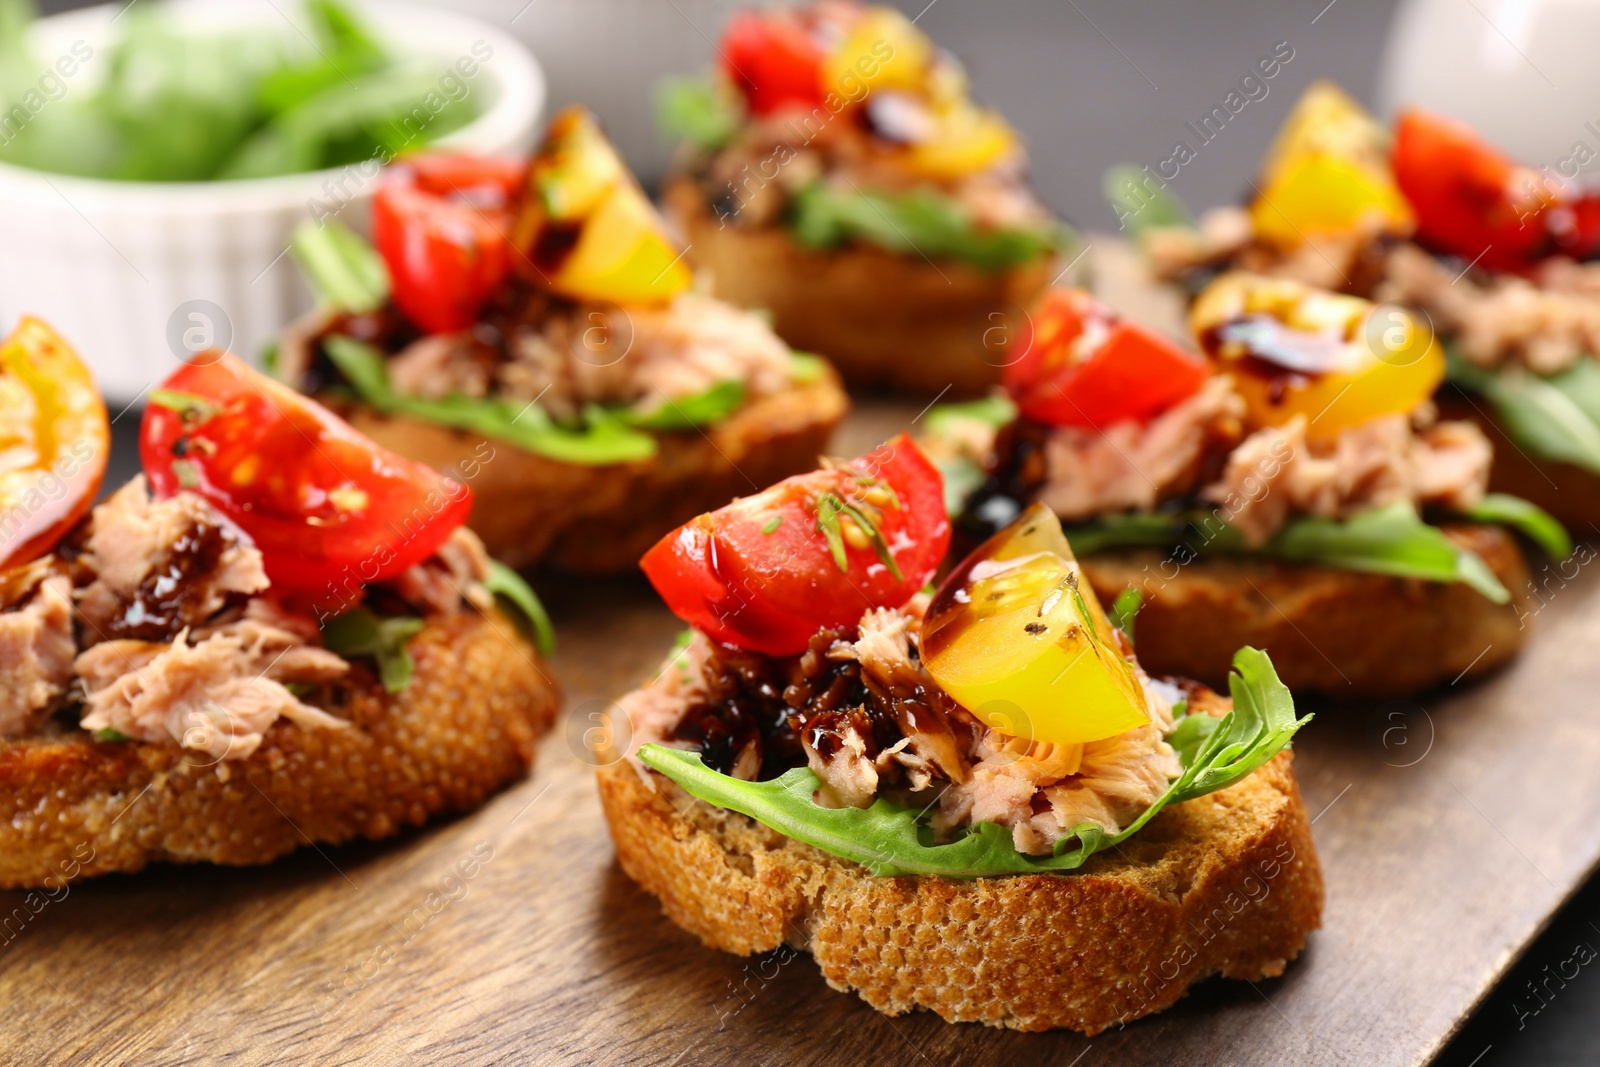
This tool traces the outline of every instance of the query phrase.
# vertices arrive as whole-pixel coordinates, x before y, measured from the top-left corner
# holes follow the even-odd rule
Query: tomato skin
[[[1080,289],[1052,289],[1045,294],[1034,316],[1032,331],[1023,337],[1022,354],[1002,371],[1002,382],[1024,416],[1050,425],[1102,429],[1125,420],[1147,421],[1197,392],[1209,374],[1206,363],[1153,331],[1121,319]]]
[[[823,66],[826,56],[821,46],[794,15],[781,11],[768,13],[744,10],[735,12],[725,29],[720,49],[725,73],[738,86],[752,113],[764,116],[787,106],[813,107],[824,103]]]
[[[12,334],[0,342],[0,499],[0,570],[16,567],[49,552],[92,505],[104,477],[111,444],[107,413],[90,371],[67,342],[42,320],[24,316]]]
[[[189,487],[248,533],[262,552],[267,575],[281,590],[310,595],[330,589],[336,593],[394,576],[432,556],[456,528],[465,522],[473,502],[470,487],[381,448],[322,406],[248,367],[234,356],[212,352],[179,368],[160,386],[161,390],[201,398],[212,410],[193,417],[153,401],[146,409],[141,427],[140,456],[150,487],[159,498]]]
[[[1526,273],[1542,259],[1559,254],[1583,260],[1600,251],[1600,195],[1589,193],[1574,196],[1553,187],[1542,173],[1519,165],[1489,145],[1465,124],[1418,109],[1403,111],[1397,120],[1392,159],[1396,180],[1417,215],[1417,241],[1437,251],[1456,255],[1492,269]]]
[[[662,539],[642,558],[640,566],[670,608],[685,621],[722,643],[773,656],[798,655],[820,628],[853,625],[868,608],[902,606],[930,580],[948,549],[950,528],[943,504],[942,480],[936,468],[904,433],[876,450],[840,468],[828,468],[786,479],[766,490],[699,517]],[[827,537],[818,528],[819,501],[829,492],[875,515],[885,548],[901,572],[898,578],[871,547],[845,543],[846,570],[839,569]]]
[[[412,322],[428,333],[453,332],[471,327],[489,299],[508,276],[514,255],[509,236],[513,216],[511,203],[527,169],[522,162],[502,159],[417,155],[397,164],[387,172],[374,197],[372,213],[373,240],[391,275],[393,301]]]

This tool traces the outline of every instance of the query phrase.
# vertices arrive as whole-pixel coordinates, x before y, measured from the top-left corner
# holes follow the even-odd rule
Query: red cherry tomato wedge
[[[412,322],[428,333],[454,332],[470,327],[509,273],[514,254],[509,237],[512,228],[513,200],[526,175],[526,164],[517,160],[441,155],[420,155],[403,159],[387,171],[373,199],[373,240],[391,275],[393,301]]]
[[[1026,417],[1052,425],[1102,429],[1123,420],[1149,420],[1197,392],[1209,373],[1206,363],[1156,332],[1123,320],[1079,289],[1054,289],[1047,291],[1033,317],[1031,336],[1023,337],[1021,356],[1003,370],[1002,382]]]
[[[720,50],[725,73],[740,90],[753,114],[766,115],[789,105],[811,107],[824,103],[823,74],[824,50],[794,13],[780,9],[772,12],[738,11],[732,16],[724,32]]]
[[[853,625],[868,608],[901,606],[926,585],[947,552],[950,534],[940,473],[908,437],[902,434],[876,450],[852,462],[789,478],[761,492],[696,518],[656,544],[642,559],[640,566],[670,608],[684,620],[720,642],[775,656],[798,655],[820,628]]]
[[[263,554],[266,572],[275,585],[302,594],[341,591],[398,574],[433,555],[454,529],[465,522],[473,501],[470,487],[378,446],[320,405],[252,369],[234,356],[211,352],[176,370],[152,395],[141,425],[140,457],[152,491],[161,498],[189,488],[205,498],[250,535]]]
[[[1491,269],[1525,272],[1542,259],[1557,253],[1584,260],[1600,249],[1600,193],[1572,194],[1533,168],[1522,167],[1479,138],[1468,125],[1422,110],[1407,110],[1397,120],[1392,159],[1396,180],[1416,215],[1418,241],[1429,248],[1471,260]]]

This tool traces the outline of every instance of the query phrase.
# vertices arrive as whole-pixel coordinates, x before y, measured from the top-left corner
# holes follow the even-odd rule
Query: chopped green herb
[[[97,742],[127,742],[133,740],[131,737],[115,729],[107,728],[94,731],[92,735]]]
[[[775,515],[764,524],[762,528],[762,533],[770,535],[778,530],[782,524],[783,520],[782,515]]]
[[[818,500],[817,509],[816,528],[823,534],[837,568],[842,572],[848,572],[848,560],[838,516],[843,509],[843,502],[836,494],[826,493]]]
[[[176,412],[185,426],[192,428],[206,422],[216,415],[219,409],[215,403],[198,395],[174,390],[156,389],[149,392],[149,403]]]

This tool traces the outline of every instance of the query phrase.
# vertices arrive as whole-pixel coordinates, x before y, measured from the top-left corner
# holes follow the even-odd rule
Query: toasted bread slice
[[[475,502],[469,523],[493,556],[520,570],[545,562],[579,574],[632,572],[640,558],[657,540],[692,517],[793,474],[813,469],[837,424],[848,411],[849,400],[830,371],[817,379],[750,402],[722,423],[709,428],[661,435],[659,452],[649,460],[599,467],[574,464],[535,455],[498,441],[405,417],[389,417],[352,405],[334,406],[356,429],[387,448],[440,469],[468,469]]]
[[[1500,527],[1465,525],[1443,528],[1453,540],[1479,554],[1513,595],[1509,603],[1496,605],[1465,584],[1434,582],[1243,556],[1207,556],[1179,567],[1163,549],[1130,549],[1101,552],[1082,558],[1084,569],[1098,595],[1107,602],[1132,585],[1144,595],[1135,625],[1140,663],[1153,674],[1190,677],[1214,686],[1224,686],[1234,651],[1245,644],[1268,651],[1283,683],[1297,694],[1315,692],[1388,698],[1414,694],[1439,685],[1484,675],[1513,659],[1527,637],[1523,619],[1529,611],[1527,566],[1515,539]]]
[[[989,274],[962,262],[903,255],[864,245],[823,252],[802,248],[781,227],[745,228],[723,225],[711,212],[700,189],[690,178],[669,181],[663,196],[664,207],[684,230],[698,266],[710,274],[713,295],[737,305],[770,311],[775,331],[794,347],[829,357],[851,387],[888,387],[931,396],[948,389],[948,397],[977,394],[998,382],[1004,359],[1004,342],[1020,313],[1052,278],[1054,256],[1044,256],[1010,269]]]
[[[75,879],[117,871],[134,872],[155,861],[248,865],[268,862],[306,843],[337,843],[360,837],[381,838],[442,812],[471,809],[531,767],[536,739],[553,721],[559,699],[552,679],[507,618],[467,613],[433,617],[408,646],[416,665],[409,687],[390,695],[360,661],[317,702],[352,725],[345,729],[302,728],[280,720],[250,758],[220,762],[173,744],[96,742],[80,730],[0,743],[0,888],[60,885]]]
[[[831,987],[857,991],[867,1003],[891,1016],[925,1007],[951,1022],[976,1022],[1022,1030],[1069,1028],[1091,1034],[1171,1006],[1195,981],[1213,975],[1252,980],[1279,975],[1320,924],[1324,889],[1304,804],[1285,751],[1245,780],[1223,791],[1167,809],[1121,846],[1093,857],[1080,871],[968,880],[921,877],[874,878],[861,867],[686,795],[668,780],[625,760],[599,771],[601,797],[623,871],[661,900],[667,916],[711,947],[746,956],[789,944],[811,952]]]

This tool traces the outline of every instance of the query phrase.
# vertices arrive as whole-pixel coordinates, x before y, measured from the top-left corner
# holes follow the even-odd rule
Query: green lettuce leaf
[[[424,620],[413,617],[380,617],[365,607],[357,607],[325,621],[321,627],[324,647],[345,658],[360,656],[373,657],[378,667],[380,680],[388,693],[402,692],[409,685],[415,665],[405,643],[424,628]]]
[[[1460,510],[1463,516],[1475,522],[1507,526],[1522,533],[1554,559],[1564,559],[1571,555],[1573,548],[1572,540],[1564,526],[1550,514],[1532,503],[1509,494],[1489,493],[1477,506]]]
[[[664,139],[673,144],[686,142],[704,151],[715,151],[730,142],[739,128],[741,120],[737,103],[709,78],[688,76],[665,79],[658,87],[655,96],[658,126]]]
[[[1191,217],[1181,202],[1163,186],[1152,186],[1155,180],[1140,167],[1132,164],[1115,164],[1106,171],[1102,180],[1102,192],[1119,218],[1119,227],[1127,230],[1136,239],[1156,228],[1194,225]]]
[[[1474,366],[1447,347],[1449,380],[1468,390],[1481,394],[1490,404],[1499,423],[1509,437],[1528,452],[1545,459],[1571,463],[1600,474],[1600,368],[1584,357],[1563,373],[1545,378],[1516,365],[1492,371]]]
[[[547,657],[553,654],[555,646],[554,630],[548,615],[541,602],[530,586],[515,570],[496,560],[490,560],[490,573],[482,584],[491,593],[506,600],[520,612],[528,624],[539,652]]]
[[[660,432],[682,432],[721,422],[743,406],[747,389],[741,380],[731,379],[716,383],[700,393],[674,401],[665,401],[653,410],[641,416],[630,411],[620,415],[626,424],[637,428]]]
[[[962,260],[984,271],[997,272],[1064,247],[1071,242],[1070,232],[1055,223],[1030,229],[991,229],[977,225],[957,201],[927,188],[898,195],[834,190],[817,181],[797,192],[791,205],[789,222],[796,241],[803,246],[818,249],[834,248],[851,240],[859,240],[901,254]]]
[[[1441,530],[1423,521],[1412,504],[1401,502],[1367,510],[1345,521],[1302,516],[1291,519],[1275,537],[1260,548],[1250,549],[1237,532],[1206,512],[1136,514],[1113,516],[1065,531],[1076,553],[1085,555],[1111,548],[1133,546],[1162,547],[1185,545],[1197,553],[1248,553],[1291,561],[1440,582],[1463,582],[1496,604],[1509,602],[1510,594],[1481,557],[1451,541]]]
[[[386,265],[381,257],[367,241],[336,221],[328,219],[321,224],[308,220],[296,227],[291,242],[291,252],[322,304],[340,311],[365,314],[380,307],[390,298],[391,282]]]
[[[1169,805],[1193,799],[1235,784],[1288,745],[1294,733],[1313,717],[1295,718],[1293,701],[1265,653],[1245,647],[1236,654],[1229,684],[1236,708],[1223,717],[1185,715],[1169,738],[1182,763],[1182,773],[1155,802],[1119,833],[1108,836],[1098,824],[1086,823],[1074,828],[1049,857],[1028,856],[1015,850],[1010,830],[986,821],[946,844],[933,844],[925,812],[879,799],[867,808],[824,809],[812,800],[821,780],[808,768],[796,768],[769,782],[746,782],[709,769],[697,754],[655,745],[642,746],[638,758],[701,800],[748,816],[785,835],[866,867],[874,877],[912,875],[966,878],[1076,870],[1094,853],[1124,842]]]
[[[375,347],[338,335],[325,339],[324,350],[363,401],[381,413],[405,415],[459,429],[469,430],[558,461],[586,465],[605,465],[638,461],[654,456],[658,447],[654,437],[631,426],[617,413],[593,404],[585,409],[581,426],[559,425],[541,406],[497,396],[474,398],[458,394],[444,399],[432,399],[397,393],[389,383],[384,355]]]
[[[952,518],[960,514],[967,500],[984,482],[986,475],[980,463],[961,449],[961,424],[974,422],[991,431],[996,431],[1016,418],[1016,405],[1002,394],[997,393],[975,400],[936,406],[927,413],[926,422],[929,437],[948,446],[935,450],[933,461],[943,478],[946,511]]]

